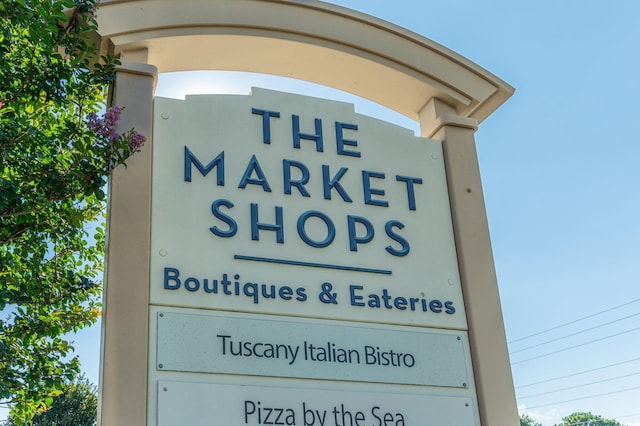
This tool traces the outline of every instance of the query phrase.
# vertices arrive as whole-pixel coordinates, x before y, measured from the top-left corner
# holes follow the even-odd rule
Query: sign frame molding
[[[265,0],[187,0],[176,2],[157,0],[113,0],[102,2],[98,14],[100,43],[103,53],[123,54],[109,102],[128,108],[120,124],[123,129],[134,127],[149,138],[144,150],[130,160],[128,167],[115,170],[111,179],[108,224],[108,246],[106,263],[99,421],[101,425],[144,425],[147,421],[147,376],[149,321],[149,281],[153,94],[158,72],[198,70],[230,70],[270,74],[301,79],[342,90],[376,102],[420,122],[421,136],[442,140],[454,232],[469,331],[470,347],[482,425],[517,425],[518,417],[474,139],[476,127],[512,95],[515,90],[502,80],[458,54],[422,36],[379,19],[348,9],[319,1]]]

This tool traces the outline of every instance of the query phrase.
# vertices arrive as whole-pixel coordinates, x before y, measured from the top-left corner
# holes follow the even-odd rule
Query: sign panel
[[[311,426],[384,426],[423,425],[455,426],[476,424],[471,397],[437,396],[421,394],[390,394],[371,392],[353,392],[319,389],[308,389],[184,382],[160,381],[158,385],[158,426],[186,425],[200,426],[216,424],[233,425],[288,425]]]
[[[157,320],[158,326],[157,364],[159,370],[250,375],[424,385],[461,388],[468,387],[465,353],[462,340],[465,333],[416,331],[381,329],[334,322],[321,323],[260,316],[249,318],[230,314],[224,315],[191,314],[159,311]]]
[[[156,99],[155,109],[150,303],[165,305],[433,327],[465,330],[466,324],[452,230],[441,145],[439,141],[418,138],[406,129],[355,113],[350,104],[264,90],[255,88],[251,96],[220,95],[190,96],[185,100]]]

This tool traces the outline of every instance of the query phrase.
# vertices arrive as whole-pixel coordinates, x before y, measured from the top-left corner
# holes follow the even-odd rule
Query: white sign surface
[[[158,370],[304,378],[424,385],[463,388],[468,386],[465,355],[462,340],[464,333],[414,331],[381,329],[330,322],[330,324],[276,319],[239,317],[235,315],[209,315],[162,312],[158,314],[158,335],[157,358]]]
[[[151,303],[178,306],[463,329],[466,325],[450,216],[446,182],[440,142],[416,137],[408,130],[355,113],[351,104],[256,89],[251,96],[219,95],[191,96],[184,100],[155,99],[151,283]]]
[[[426,425],[449,426],[465,426],[476,425],[471,398],[420,394],[397,394],[391,395],[372,392],[350,392],[330,390],[248,386],[221,384],[160,381],[158,385],[158,426],[174,426],[178,425],[201,426],[216,424],[225,425],[269,425],[330,426],[411,426]]]

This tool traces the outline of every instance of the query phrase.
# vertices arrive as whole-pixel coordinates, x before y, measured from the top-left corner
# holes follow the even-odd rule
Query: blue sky
[[[539,0],[535,2],[456,0],[352,0],[331,2],[395,23],[440,43],[484,67],[517,88],[514,96],[480,126],[476,138],[505,322],[520,410],[548,426],[574,411],[590,411],[629,425],[640,426],[640,314],[640,255],[639,146],[637,104],[639,97],[640,2],[628,0],[608,2],[589,0]],[[229,92],[247,94],[251,85],[356,102],[356,111],[415,129],[416,124],[389,111],[332,90],[264,76],[199,73],[188,76],[161,76],[157,95],[180,97],[186,92]],[[99,326],[78,334],[75,343],[89,377],[97,382]],[[517,340],[568,323],[545,333]]]

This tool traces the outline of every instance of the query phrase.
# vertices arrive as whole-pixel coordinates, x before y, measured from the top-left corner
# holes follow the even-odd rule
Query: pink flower
[[[107,141],[111,146],[119,142],[126,142],[132,152],[138,151],[146,140],[146,137],[137,132],[133,129],[123,134],[117,133],[117,125],[120,119],[123,108],[116,106],[112,106],[99,118],[94,112],[87,114],[87,127],[94,132],[98,137],[99,141]]]
[[[129,144],[132,150],[136,151],[141,148],[141,147],[144,143],[146,141],[146,137],[135,131],[131,131],[128,137]]]

